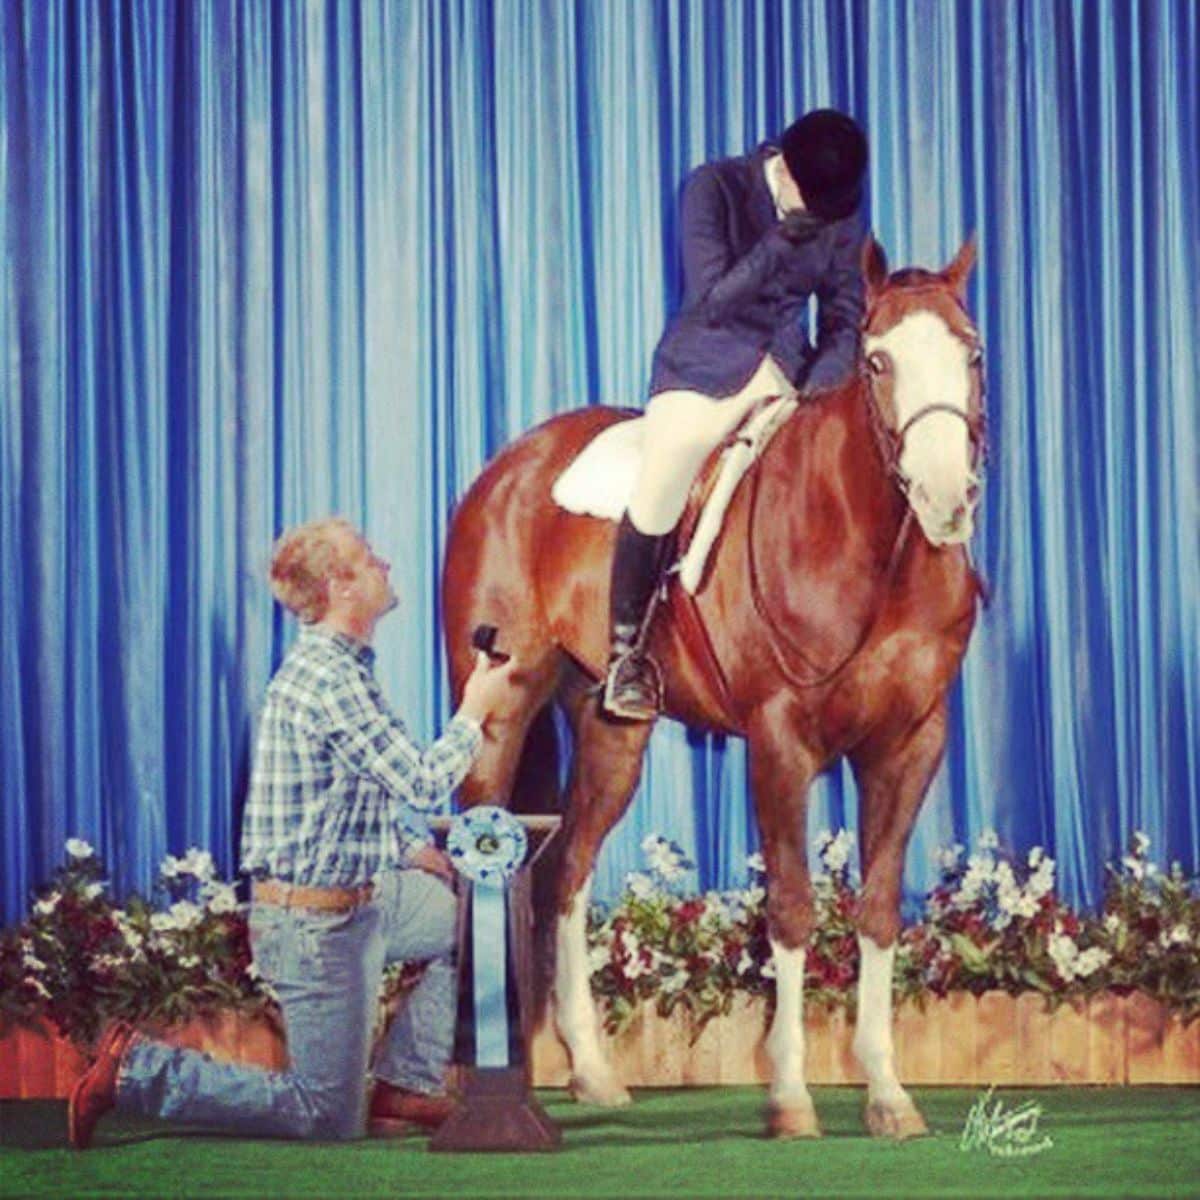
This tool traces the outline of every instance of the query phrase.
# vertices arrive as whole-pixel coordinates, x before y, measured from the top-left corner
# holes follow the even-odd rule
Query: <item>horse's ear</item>
[[[960,249],[954,259],[940,274],[953,289],[960,300],[965,302],[967,281],[976,261],[977,254],[976,235],[972,232]]]
[[[883,289],[889,274],[885,252],[872,233],[868,233],[863,245],[861,255],[861,264],[867,287],[868,299],[872,298]]]

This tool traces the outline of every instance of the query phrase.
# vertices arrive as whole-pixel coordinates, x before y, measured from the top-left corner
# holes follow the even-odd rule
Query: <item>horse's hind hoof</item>
[[[628,1090],[614,1078],[605,1080],[587,1080],[574,1075],[570,1080],[569,1091],[573,1099],[581,1103],[605,1107],[622,1107],[631,1104],[632,1098]]]
[[[899,1141],[928,1135],[929,1130],[921,1114],[911,1102],[907,1100],[903,1103],[889,1106],[880,1102],[869,1102],[865,1107],[864,1119],[867,1130],[872,1137],[884,1137]]]
[[[771,1137],[781,1139],[818,1138],[823,1134],[812,1105],[783,1105],[771,1103],[768,1110],[768,1132]]]

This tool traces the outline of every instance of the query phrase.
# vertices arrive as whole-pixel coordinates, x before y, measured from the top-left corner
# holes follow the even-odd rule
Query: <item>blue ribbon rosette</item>
[[[528,846],[525,828],[507,810],[494,806],[477,806],[459,815],[452,824],[447,839],[447,851],[458,872],[472,882],[472,943],[476,1065],[480,1067],[507,1067],[509,1063],[509,1042],[507,984],[507,908],[506,885],[523,864]]]

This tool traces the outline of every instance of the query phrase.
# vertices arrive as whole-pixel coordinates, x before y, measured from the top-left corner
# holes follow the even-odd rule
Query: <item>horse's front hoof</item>
[[[867,1130],[871,1136],[889,1138],[900,1141],[927,1135],[929,1131],[924,1119],[911,1101],[905,1097],[904,1101],[889,1105],[881,1102],[870,1102],[866,1105],[864,1119]]]
[[[568,1087],[572,1098],[578,1102],[605,1107],[622,1107],[631,1104],[632,1098],[628,1090],[616,1080],[615,1076],[592,1078],[573,1076]]]
[[[812,1104],[787,1105],[771,1102],[768,1111],[768,1132],[770,1137],[782,1139],[817,1138],[823,1135]]]

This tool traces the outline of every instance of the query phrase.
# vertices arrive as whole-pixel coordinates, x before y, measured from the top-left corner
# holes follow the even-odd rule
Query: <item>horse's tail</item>
[[[546,1013],[553,979],[557,888],[565,840],[561,831],[544,850],[534,867],[531,881],[532,929],[532,961],[529,965],[531,1011],[528,1015],[530,1031],[538,1026]],[[512,790],[511,808],[515,812],[528,815],[552,815],[561,812],[562,797],[559,774],[559,739],[554,706],[552,702],[546,704],[530,722]]]

